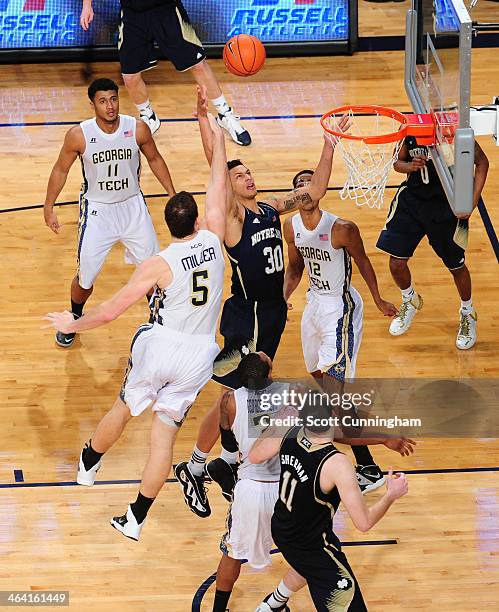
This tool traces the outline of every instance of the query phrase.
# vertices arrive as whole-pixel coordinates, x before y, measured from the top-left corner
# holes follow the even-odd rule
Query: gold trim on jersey
[[[79,278],[80,266],[80,255],[85,231],[88,218],[88,201],[83,194],[80,194],[79,203],[79,218],[78,222],[77,245],[77,265],[76,274]]]
[[[236,264],[236,269],[241,286],[242,290],[243,290],[245,299],[248,299],[246,290],[243,281],[241,273],[239,267],[238,262],[239,261],[234,258],[226,251],[229,260]]]
[[[407,188],[407,185],[401,185],[397,191],[397,192],[394,198],[391,203],[389,212],[385,222],[385,224],[382,230],[383,231],[387,229],[387,225],[392,218],[394,217],[398,204],[399,197],[402,192]]]
[[[305,427],[301,427],[297,433],[297,438],[296,436],[297,443],[300,447],[309,453],[322,449],[326,445],[333,443],[330,441],[322,443],[315,443],[311,442],[305,432]],[[308,441],[310,445],[302,444],[301,439],[304,438]]]
[[[355,595],[356,584],[353,576],[347,569],[336,557],[333,551],[329,550],[330,546],[335,552],[339,552],[335,546],[327,541],[325,533],[323,533],[324,545],[324,550],[332,559],[337,566],[341,577],[347,580],[351,583],[351,587],[348,589],[341,589],[340,587],[331,593],[326,603],[327,610],[331,612],[347,612],[349,609]]]
[[[184,40],[193,44],[199,47],[202,47],[202,44],[197,35],[192,25],[183,19],[178,7],[176,7],[176,11],[179,22]]]
[[[121,47],[123,42],[123,31],[124,27],[123,20],[123,11],[121,11],[120,14],[120,22],[118,26],[118,42],[117,47],[118,45],[118,51]]]
[[[344,294],[343,298],[345,299],[347,306],[347,311],[342,315],[341,342],[341,352],[331,364],[324,367],[321,371],[322,373],[326,373],[336,365],[340,364],[344,356],[345,358],[345,367],[344,378],[349,378],[351,369],[351,361],[348,350],[349,329],[355,307],[354,301],[348,289]],[[352,328],[352,336],[354,332]]]

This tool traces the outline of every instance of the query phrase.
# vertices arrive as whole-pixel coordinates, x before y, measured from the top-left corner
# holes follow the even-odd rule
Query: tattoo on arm
[[[220,424],[223,429],[230,429],[231,425],[229,421],[229,415],[228,404],[232,396],[233,392],[231,391],[226,391],[222,397],[220,407]]]
[[[308,192],[304,192],[306,193],[296,194],[292,197],[290,199],[284,200],[284,210],[290,210],[296,207],[301,204],[307,204],[312,202],[312,198]]]

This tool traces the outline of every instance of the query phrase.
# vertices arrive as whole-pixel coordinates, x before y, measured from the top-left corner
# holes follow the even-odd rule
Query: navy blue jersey
[[[174,3],[174,0],[120,0],[121,5],[122,7],[131,9],[137,12],[143,12],[160,6]]]
[[[237,245],[226,248],[232,268],[232,294],[249,300],[262,301],[283,300],[284,266],[282,233],[279,215],[276,209],[265,203],[258,203],[259,214],[246,208],[241,238]]]
[[[280,454],[281,471],[279,497],[275,505],[272,521],[272,532],[281,543],[286,543],[295,548],[311,549],[315,546],[322,548],[324,544],[324,533],[330,542],[339,544],[337,537],[333,532],[333,516],[342,500],[336,487],[326,494],[320,489],[320,472],[326,460],[339,452],[332,443],[318,444],[310,441],[303,428],[295,427],[288,431],[281,445]]]
[[[415,137],[410,136],[405,138],[404,143],[409,151],[410,160],[417,156],[423,156],[427,158],[426,166],[414,172],[410,173],[406,182],[408,189],[413,196],[426,200],[433,199],[442,199],[446,200],[446,196],[440,181],[440,179],[433,163],[430,158],[428,147],[418,144]]]

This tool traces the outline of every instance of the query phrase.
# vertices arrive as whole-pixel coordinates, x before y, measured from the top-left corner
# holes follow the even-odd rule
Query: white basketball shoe
[[[219,126],[226,130],[234,142],[242,146],[249,146],[251,143],[251,137],[248,131],[244,128],[240,122],[240,117],[234,113],[233,109],[231,108],[223,114],[218,113],[216,120]]]
[[[142,523],[138,523],[129,504],[126,514],[122,516],[113,517],[110,522],[111,525],[125,536],[136,541],[138,541],[142,529],[145,523],[145,518]]]
[[[472,348],[476,344],[477,334],[476,328],[477,322],[477,314],[475,310],[470,313],[463,313],[462,309],[460,309],[460,322],[456,340],[456,346],[458,349],[465,350]]]
[[[418,294],[415,295],[411,300],[402,302],[397,316],[392,319],[389,329],[390,334],[394,336],[398,336],[403,334],[408,331],[414,317],[423,305],[423,298]]]
[[[161,126],[161,123],[154,111],[150,114],[145,114],[147,113],[140,114],[140,118],[143,122],[147,124],[150,129],[152,134],[158,131]]]
[[[93,486],[95,481],[96,475],[101,466],[101,459],[93,467],[88,470],[86,470],[83,460],[83,450],[80,455],[76,480],[77,484],[85,486]]]

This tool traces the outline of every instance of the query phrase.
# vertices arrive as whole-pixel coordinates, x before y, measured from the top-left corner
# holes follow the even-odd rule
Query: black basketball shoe
[[[204,476],[196,476],[192,474],[188,467],[187,462],[181,462],[174,467],[174,473],[183,491],[184,499],[190,510],[203,519],[211,515],[211,511],[204,484]]]
[[[55,340],[57,345],[63,348],[69,348],[73,344],[76,334],[76,333],[65,334],[61,332],[57,331],[55,335]],[[72,313],[75,320],[81,317]]]
[[[368,466],[356,466],[356,472],[357,480],[362,493],[364,494],[374,490],[382,486],[385,482],[385,477],[377,465],[370,465]]]
[[[230,464],[221,458],[217,458],[205,465],[204,472],[206,477],[212,481],[216,482],[221,487],[223,496],[228,502],[232,502],[234,488],[237,481],[238,464]]]

